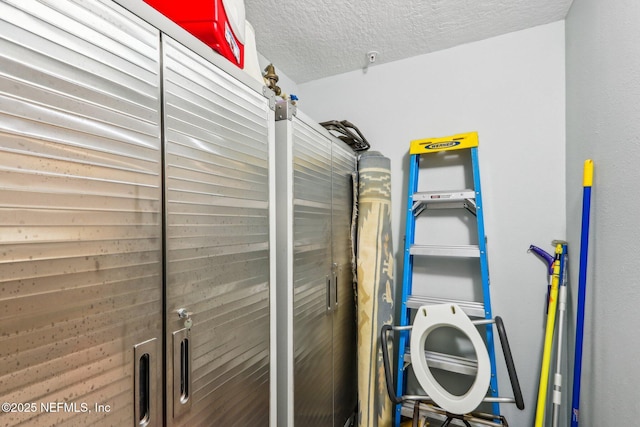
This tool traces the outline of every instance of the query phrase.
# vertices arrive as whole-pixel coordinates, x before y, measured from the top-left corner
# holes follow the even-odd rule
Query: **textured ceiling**
[[[255,29],[257,50],[275,64],[277,69],[298,83],[364,68],[368,62],[366,53],[370,51],[378,51],[375,65],[431,52],[564,19],[573,0],[327,0],[326,0],[245,0],[246,16]]]

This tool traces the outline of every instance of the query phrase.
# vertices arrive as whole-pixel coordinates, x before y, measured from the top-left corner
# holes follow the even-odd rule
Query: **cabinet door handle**
[[[334,293],[335,300],[334,301],[334,310],[338,309],[339,303],[338,291],[339,291],[338,275],[338,271],[337,267],[336,267],[333,272]]]
[[[326,300],[327,306],[327,312],[331,312],[333,308],[332,286],[332,279],[330,275],[326,275],[326,286],[327,302]]]
[[[157,392],[156,385],[156,355],[157,357],[156,348],[157,343],[156,338],[138,344],[134,346],[134,412],[135,420],[134,425],[142,427],[146,427],[152,425],[156,425],[155,414],[155,397]]]
[[[192,400],[192,343],[188,328],[184,328],[173,333],[173,417],[177,418],[190,409]]]

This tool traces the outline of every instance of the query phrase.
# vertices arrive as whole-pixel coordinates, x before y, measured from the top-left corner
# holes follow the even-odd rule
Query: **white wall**
[[[567,216],[569,240],[574,248],[571,273],[576,284],[578,279],[578,250],[580,243],[580,224],[582,197],[582,167],[585,159],[592,158],[595,164],[594,183],[592,194],[590,258],[587,286],[585,334],[580,412],[580,426],[636,425],[640,403],[640,335],[636,329],[640,323],[639,246],[640,230],[637,219],[640,203],[638,185],[640,178],[640,47],[638,27],[640,16],[640,2],[629,0],[605,2],[598,0],[575,0],[566,20],[567,88]]]
[[[501,315],[505,321],[527,405],[526,411],[520,412],[512,405],[503,405],[503,411],[513,426],[530,425],[533,421],[543,338],[546,283],[546,269],[543,263],[526,251],[531,243],[551,251],[551,240],[565,238],[565,80],[564,21],[542,26],[397,62],[372,66],[367,73],[353,72],[299,85],[300,108],[316,120],[347,119],[357,125],[372,145],[372,149],[380,151],[391,159],[392,170],[394,246],[398,255],[396,282],[400,286],[402,255],[400,244],[403,240],[409,140],[446,135],[476,130],[480,137],[480,157],[494,314]],[[500,394],[511,395],[506,372],[499,357]]]

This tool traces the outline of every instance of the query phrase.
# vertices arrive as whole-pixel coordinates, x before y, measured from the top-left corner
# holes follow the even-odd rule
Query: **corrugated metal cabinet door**
[[[171,39],[164,37],[166,184],[166,248],[167,402],[167,425],[264,426],[269,425],[270,325],[269,290],[269,218],[268,147],[271,113],[266,98],[238,83],[201,58]]]
[[[333,368],[332,345],[332,309],[331,242],[331,142],[325,137],[302,121],[294,117],[292,126],[293,140],[293,283],[288,285],[293,287],[293,305],[294,421],[296,426],[331,426],[333,417],[333,389],[332,372]]]
[[[161,363],[162,309],[162,245],[159,58],[159,32],[109,1],[0,1],[0,402],[12,402],[16,405],[0,412],[0,426],[64,426],[107,425],[130,426],[141,421],[147,425],[162,425],[159,388]],[[139,400],[134,402],[134,387]]]
[[[353,277],[351,263],[351,224],[353,208],[353,187],[352,174],[355,170],[355,153],[343,143],[337,141],[333,143],[332,158],[332,255],[335,296],[335,308],[333,316],[334,374],[334,427],[343,427],[353,413],[357,403],[356,314],[353,285]]]

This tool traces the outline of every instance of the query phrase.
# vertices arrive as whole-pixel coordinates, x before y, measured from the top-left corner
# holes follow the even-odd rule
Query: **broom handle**
[[[553,343],[558,292],[558,288],[560,272],[560,261],[562,253],[562,244],[557,244],[556,247],[551,289],[549,299],[549,306],[548,311],[542,363],[541,368],[536,414],[535,423],[535,427],[543,427],[546,405],[546,401]]]
[[[573,383],[573,391],[571,421],[571,427],[578,427],[582,358],[584,327],[585,304],[588,254],[591,189],[593,182],[593,161],[590,159],[585,161],[583,179],[583,193],[582,222],[580,256],[578,300],[577,313],[575,351]]]
[[[558,427],[560,422],[560,412],[562,400],[562,354],[563,340],[564,322],[566,311],[567,287],[567,262],[568,258],[567,253],[567,246],[565,242],[563,246],[563,251],[560,266],[561,281],[559,286],[558,305],[558,328],[556,344],[556,372],[554,376],[552,400],[553,404],[553,410],[552,427]]]

